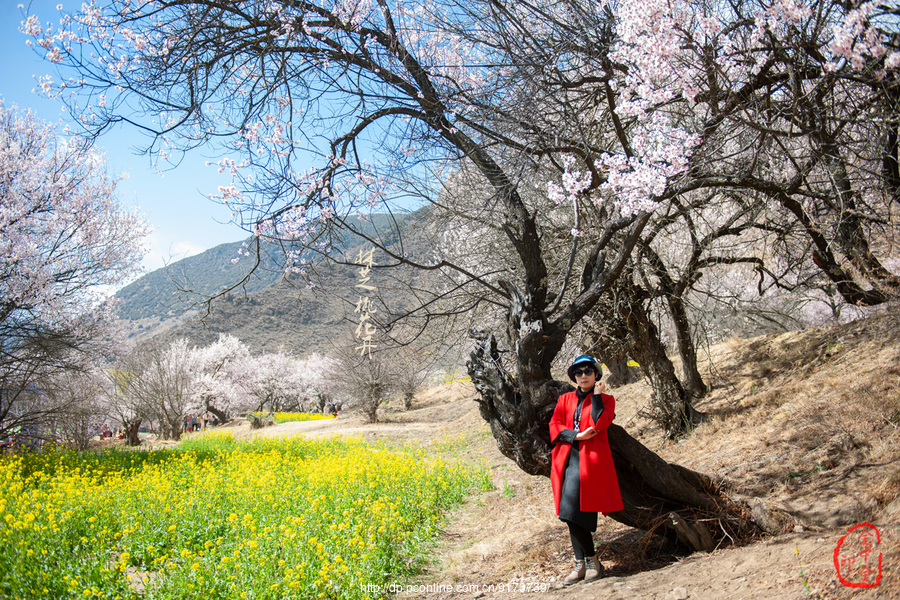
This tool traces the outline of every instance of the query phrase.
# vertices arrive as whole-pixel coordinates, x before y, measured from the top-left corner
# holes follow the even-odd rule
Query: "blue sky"
[[[146,156],[135,155],[134,147],[141,139],[133,130],[119,128],[100,138],[97,149],[106,153],[110,173],[128,173],[128,178],[120,187],[120,199],[129,206],[138,206],[154,230],[149,240],[149,254],[144,261],[145,269],[152,270],[170,262],[223,243],[244,239],[248,235],[231,222],[231,212],[208,199],[207,195],[228,182],[216,169],[205,165],[207,158],[198,152],[188,155],[179,167],[160,175]],[[7,108],[15,104],[21,109],[31,108],[40,119],[56,123],[65,123],[69,118],[59,104],[32,92],[36,85],[34,75],[53,74],[53,65],[44,61],[26,44],[26,36],[18,31],[22,18],[18,4],[29,0],[0,0],[0,94]],[[38,15],[44,23],[58,20],[56,5],[61,3],[67,12],[80,8],[82,0],[36,0],[31,3],[31,12]]]

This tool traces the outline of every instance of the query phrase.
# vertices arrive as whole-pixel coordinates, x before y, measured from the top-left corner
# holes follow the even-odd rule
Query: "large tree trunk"
[[[559,395],[571,389],[570,385],[547,378],[535,388],[531,388],[524,394],[520,394],[520,389],[500,363],[501,358],[494,335],[481,334],[476,338],[478,343],[467,364],[468,373],[481,396],[477,400],[482,418],[488,423],[502,453],[515,462],[518,467],[529,474],[550,476],[550,445],[549,422]]]
[[[211,404],[207,404],[207,410],[215,417],[218,424],[224,424],[227,420],[227,414],[223,411],[221,411]]]
[[[675,438],[684,435],[695,425],[703,420],[704,416],[692,406],[689,395],[677,377],[674,365],[666,354],[665,349],[656,327],[639,297],[631,303],[631,309],[626,318],[632,344],[632,354],[641,366],[653,389],[653,396],[651,400],[650,415],[664,430],[667,438]]]
[[[648,299],[646,292],[631,282],[627,274],[619,278],[615,284],[614,293],[597,305],[595,320],[601,325],[591,332],[591,343],[588,350],[606,362],[608,356],[629,355],[639,363],[643,375],[647,377],[653,390],[649,416],[665,430],[667,438],[675,438],[683,435],[705,417],[691,405],[691,393],[683,386],[676,373],[674,365],[668,356],[658,331],[645,307]],[[706,389],[696,369],[696,356],[689,338],[689,329],[685,323],[688,345],[692,351],[687,353],[692,365],[686,370],[695,372],[700,384],[695,381],[693,385]]]
[[[610,514],[611,518],[633,527],[662,535],[688,548],[709,550],[719,544],[748,539],[761,532],[751,519],[747,508],[731,500],[706,476],[667,462],[641,444],[620,427],[614,425],[609,428],[609,440],[625,506],[624,510]],[[549,422],[559,395],[573,388],[568,384],[546,377],[541,381],[524,379],[520,370],[518,382],[501,366],[501,355],[494,336],[482,335],[466,366],[479,395],[480,415],[488,422],[501,452],[529,474],[549,476],[551,461]]]
[[[622,282],[621,286],[632,291],[627,295],[632,298],[632,303],[641,302],[641,311],[650,297],[663,297],[668,305],[674,328],[678,352],[682,362],[682,376],[681,383],[684,390],[691,399],[704,397],[708,390],[697,367],[697,354],[692,335],[691,326],[684,300],[692,281],[698,275],[697,260],[702,253],[702,248],[694,234],[694,257],[690,263],[690,268],[677,282],[672,279],[666,265],[659,255],[650,247],[643,248],[647,260],[658,281],[656,288],[652,291],[640,288],[633,283]]]
[[[784,208],[791,212],[804,229],[814,248],[812,255],[813,262],[831,280],[842,297],[849,304],[868,306],[874,306],[897,298],[900,293],[900,284],[897,277],[886,270],[872,253],[862,232],[852,230],[848,224],[843,224],[838,230],[839,235],[833,237],[828,235],[823,227],[807,212],[802,203],[786,193],[779,193],[774,196]],[[864,277],[866,284],[871,285],[868,289],[859,283],[850,269],[844,267],[840,255],[846,252],[852,253],[852,263],[860,277]],[[851,221],[858,224],[858,218]]]
[[[840,209],[836,230],[835,243],[866,283],[872,286],[873,291],[880,293],[886,301],[897,298],[900,293],[900,277],[888,271],[874,254],[869,243],[869,234],[859,213],[856,200],[857,194],[850,179],[840,147],[833,138],[824,131],[819,131],[813,136],[820,145],[823,156],[823,163],[829,175],[834,197],[837,201],[832,204]]]
[[[378,419],[377,410],[380,404],[380,403],[371,400],[367,400],[360,404],[360,407],[363,413],[364,423],[377,423]]]
[[[161,428],[161,437],[166,440],[177,441],[180,439],[183,425],[183,417],[179,415],[177,416],[167,417],[161,420],[160,424]]]
[[[125,435],[125,442],[127,446],[136,446],[140,445],[139,432],[139,428],[142,422],[142,418],[137,418],[123,422],[123,428]]]
[[[697,351],[692,337],[690,324],[682,296],[678,294],[667,296],[667,301],[673,321],[675,330],[678,350],[682,363],[682,383],[684,389],[690,399],[701,398],[706,395],[708,389],[697,367]]]
[[[616,387],[629,384],[638,381],[639,377],[636,374],[634,369],[628,365],[629,359],[627,355],[615,356],[606,353],[602,355],[602,360],[609,370],[609,375],[606,380],[607,384],[612,387]]]

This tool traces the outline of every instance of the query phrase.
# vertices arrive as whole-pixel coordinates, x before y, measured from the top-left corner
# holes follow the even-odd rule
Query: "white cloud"
[[[188,241],[171,240],[169,236],[161,235],[158,231],[154,231],[148,238],[149,251],[142,261],[143,268],[148,272],[161,268],[166,265],[200,253],[206,250],[207,248]]]

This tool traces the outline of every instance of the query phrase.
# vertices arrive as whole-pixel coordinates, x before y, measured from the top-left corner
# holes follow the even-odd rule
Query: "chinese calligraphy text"
[[[355,330],[355,337],[360,344],[354,348],[363,356],[371,356],[372,350],[377,346],[372,342],[377,329],[372,320],[372,315],[377,311],[370,295],[378,289],[371,282],[370,272],[375,264],[373,256],[374,247],[367,250],[360,249],[355,263],[359,265],[357,283],[355,287],[359,293],[354,312],[358,316],[358,324]]]

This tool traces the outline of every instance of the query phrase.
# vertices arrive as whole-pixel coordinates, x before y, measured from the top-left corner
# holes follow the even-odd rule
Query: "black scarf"
[[[579,423],[581,411],[579,410],[582,406],[585,399],[589,397],[593,392],[593,390],[583,391],[580,387],[576,387],[576,393],[578,400],[578,405],[576,409],[575,422],[576,420],[576,432],[578,427],[577,423]],[[604,407],[601,399],[599,395],[597,395],[597,401],[591,403],[591,415],[593,422],[597,423],[597,421],[604,411]]]

